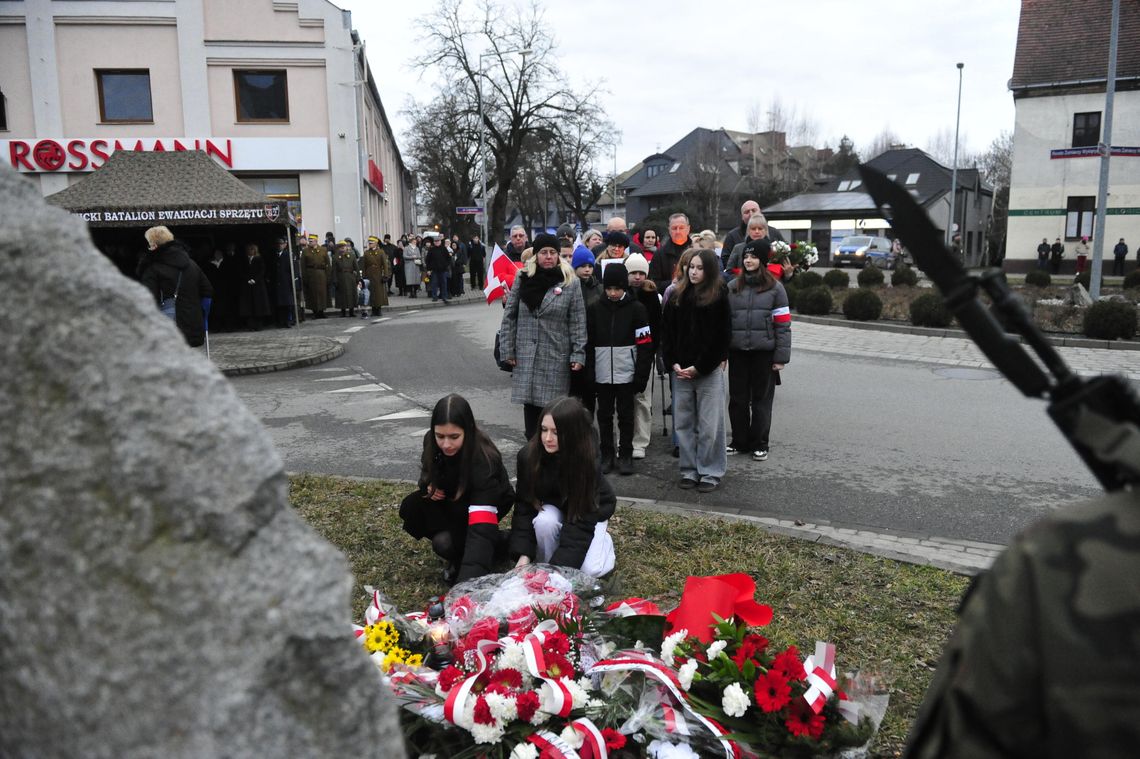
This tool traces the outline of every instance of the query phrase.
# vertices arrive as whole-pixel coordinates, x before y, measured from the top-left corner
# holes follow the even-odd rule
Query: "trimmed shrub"
[[[1086,291],[1091,289],[1091,272],[1085,271],[1075,277],[1075,282],[1080,284],[1084,287]],[[1103,274],[1099,284],[1103,290],[1104,285]]]
[[[830,313],[832,306],[832,296],[830,290],[822,285],[813,288],[799,289],[796,298],[796,308],[799,313],[809,315],[826,315]]]
[[[1111,340],[1120,339],[1130,339],[1137,334],[1137,308],[1132,303],[1116,301],[1099,301],[1088,308],[1084,316],[1083,333],[1090,338]]]
[[[1123,283],[1123,288],[1126,289],[1140,288],[1140,269],[1136,269],[1125,276]]]
[[[926,293],[914,299],[909,306],[911,323],[916,326],[943,328],[951,324],[953,317],[945,305],[942,296],[936,293]]]
[[[857,281],[860,288],[866,288],[882,286],[885,280],[885,276],[882,270],[873,265],[868,265],[861,270],[857,276]]]
[[[918,276],[912,267],[906,266],[901,266],[892,273],[891,280],[892,287],[907,286],[915,287],[918,282]]]
[[[807,289],[824,285],[824,278],[816,272],[808,271],[797,273],[791,281],[795,281],[800,289]]]
[[[849,294],[845,299],[843,305],[843,312],[847,319],[858,321],[866,321],[878,319],[882,312],[883,306],[882,301],[872,289],[862,288]]]
[[[850,280],[848,275],[845,271],[838,269],[832,269],[823,275],[823,283],[828,287],[834,289],[846,289],[850,287]],[[1136,273],[1140,273],[1138,269]]]
[[[1025,281],[1026,285],[1043,288],[1051,286],[1051,276],[1048,272],[1041,270],[1032,270],[1026,274]]]
[[[787,296],[789,308],[796,309],[800,288],[791,283],[794,283],[794,278],[791,282],[783,283]]]

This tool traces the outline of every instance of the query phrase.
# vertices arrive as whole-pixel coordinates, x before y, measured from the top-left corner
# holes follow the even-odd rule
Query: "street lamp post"
[[[489,210],[487,200],[487,165],[485,151],[485,120],[482,95],[482,83],[477,80],[477,93],[480,127],[479,134],[480,140],[479,149],[481,165],[481,205],[483,209],[482,214],[482,244],[488,244],[488,222]],[[480,54],[478,71],[480,79],[486,76],[483,61],[485,57],[496,56],[500,57],[508,54],[517,53],[524,57],[532,52],[531,48],[500,51],[489,51]]]
[[[961,106],[962,83],[964,63],[960,62],[955,65],[959,71],[959,83],[956,120],[951,189],[950,216],[947,226],[945,243],[949,247],[952,241],[953,229],[955,221],[956,211],[957,173],[959,139],[960,114]],[[963,251],[963,264],[968,257],[968,251]]]

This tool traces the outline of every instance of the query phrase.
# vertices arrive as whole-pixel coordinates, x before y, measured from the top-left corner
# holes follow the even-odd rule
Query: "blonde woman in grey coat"
[[[524,405],[525,436],[529,439],[536,433],[542,408],[555,399],[569,393],[571,371],[582,371],[585,362],[586,322],[585,308],[579,282],[572,269],[559,258],[560,244],[553,235],[541,234],[535,237],[533,247],[534,255],[519,272],[509,293],[500,329],[500,350],[503,361],[514,367],[512,374],[512,402]]]

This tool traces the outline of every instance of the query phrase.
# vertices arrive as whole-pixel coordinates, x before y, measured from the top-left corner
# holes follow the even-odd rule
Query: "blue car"
[[[839,268],[845,263],[850,263],[860,268],[864,267],[869,261],[879,268],[886,269],[894,269],[896,264],[896,257],[892,250],[891,242],[888,238],[866,235],[847,236],[841,241],[832,257],[832,265]]]

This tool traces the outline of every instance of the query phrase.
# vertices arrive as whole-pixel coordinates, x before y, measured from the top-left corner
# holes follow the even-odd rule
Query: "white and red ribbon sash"
[[[784,323],[790,323],[792,319],[789,307],[778,307],[771,311],[773,322],[777,324]]]
[[[497,508],[489,505],[472,505],[468,507],[468,525],[485,524],[498,525],[499,521]]]
[[[822,711],[827,701],[835,692],[837,685],[835,670],[835,648],[834,644],[817,641],[814,655],[806,658],[803,664],[805,676],[810,686],[804,695],[804,699],[817,715]]]
[[[373,624],[387,616],[380,606],[380,592],[374,589],[371,602],[365,612],[365,620],[366,624]]]
[[[623,617],[639,615],[661,615],[662,612],[658,606],[651,601],[637,597],[631,597],[621,601],[612,603],[604,609],[606,612],[617,617]]]
[[[608,759],[608,750],[603,736],[599,728],[590,720],[586,718],[581,718],[572,722],[571,726],[583,736],[583,743],[578,752],[582,759]]]
[[[478,661],[478,667],[476,672],[450,690],[444,704],[444,715],[447,720],[456,724],[458,717],[463,714],[469,694],[479,678],[489,668],[488,654],[502,646],[498,641],[488,640],[480,640],[473,652]]]
[[[736,744],[723,738],[728,731],[715,722],[695,711],[690,705],[674,671],[662,663],[649,658],[644,658],[632,652],[625,652],[620,656],[598,662],[586,674],[602,673],[615,671],[640,672],[657,680],[666,688],[685,713],[700,723],[721,742],[726,759],[734,759],[738,756],[739,748]]]
[[[568,716],[573,709],[573,698],[567,687],[561,678],[547,678],[547,666],[542,649],[548,635],[558,631],[557,621],[553,620],[546,620],[537,626],[524,639],[522,643],[526,662],[529,673],[543,682],[542,690],[552,707],[548,712],[564,718]]]
[[[539,748],[541,756],[556,759],[581,759],[579,753],[558,736],[548,730],[539,730],[527,737],[527,741]]]

